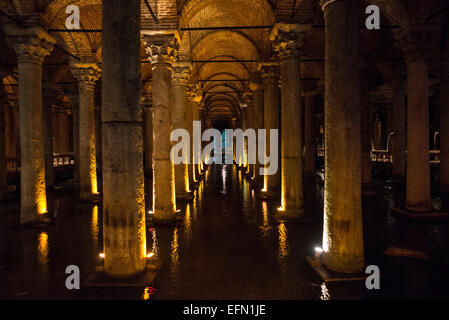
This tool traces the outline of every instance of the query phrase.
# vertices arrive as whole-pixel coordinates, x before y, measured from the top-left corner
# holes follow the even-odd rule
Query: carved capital
[[[312,29],[312,25],[292,24],[276,23],[270,35],[270,39],[272,42],[273,48],[276,54],[279,56],[280,60],[293,57],[299,57],[305,34]]]
[[[189,77],[190,73],[190,64],[180,63],[175,63],[174,67],[173,68],[172,81],[172,85],[175,86],[187,86],[188,84]]]
[[[186,95],[188,100],[194,102],[200,103],[202,100],[202,93],[200,89],[197,85],[189,85],[187,88]]]
[[[79,82],[79,85],[83,85],[92,90],[95,86],[95,82],[100,78],[101,74],[101,70],[96,63],[78,62],[71,62],[70,64],[72,73]]]
[[[263,85],[266,85],[270,83],[276,83],[279,77],[279,68],[277,63],[262,63],[258,65],[258,70],[260,71]]]
[[[27,62],[32,63],[42,64],[45,57],[51,53],[56,40],[52,37],[40,27],[36,26],[25,28],[20,28],[9,25],[4,26],[4,31],[6,35],[7,42],[12,46],[18,56],[19,63]]]
[[[179,47],[180,42],[178,32],[171,30],[165,31],[143,31],[143,41],[147,55],[148,55],[148,59],[152,64],[165,63],[171,65],[173,65],[177,59]]]

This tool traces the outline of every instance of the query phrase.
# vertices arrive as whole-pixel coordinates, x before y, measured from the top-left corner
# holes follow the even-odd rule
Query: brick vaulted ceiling
[[[320,85],[323,77],[324,41],[323,15],[318,0],[148,0],[158,19],[156,24],[143,0],[141,0],[141,21],[142,29],[179,29],[182,39],[179,52],[179,60],[209,61],[220,60],[237,60],[266,61],[274,58],[269,38],[270,29],[249,29],[195,30],[183,31],[182,28],[211,27],[270,26],[277,22],[289,22],[310,23],[316,26],[306,37],[303,48],[303,58],[315,60],[301,63],[301,76],[304,80],[302,84],[304,90],[312,89]],[[49,29],[64,29],[66,16],[65,9],[70,3],[80,7],[81,29],[101,29],[102,0],[0,0],[0,23],[14,22],[27,26],[38,23]],[[206,107],[215,108],[231,116],[243,94],[251,89],[248,81],[257,75],[257,62],[208,63],[198,62],[193,64],[192,81],[199,80],[206,103]],[[444,36],[443,27],[447,24],[447,12],[428,21],[427,18],[447,6],[446,0],[425,1],[415,0],[373,0],[360,3],[360,24],[364,24],[364,9],[366,4],[377,4],[381,9],[383,25],[397,25],[403,28],[413,29],[417,25],[424,25],[426,30],[432,31],[431,45],[439,47],[429,50],[434,56],[435,61],[441,60]],[[68,57],[61,55],[61,51],[77,56],[91,55],[101,64],[101,34],[96,32],[84,33],[53,33],[61,50],[56,50],[48,59],[54,62],[68,61]],[[360,52],[375,62],[380,59],[400,59],[403,54],[392,45],[391,37],[400,29],[382,28],[382,30],[373,32],[360,31]],[[151,92],[151,64],[142,63],[142,74],[145,92]],[[382,84],[382,77],[374,62],[369,67],[370,76],[375,84]],[[51,74],[60,81],[65,77],[72,77],[66,67],[61,65],[59,70],[52,69]],[[431,70],[439,67],[434,61],[430,61]],[[142,60],[145,60],[145,52],[142,47]],[[5,61],[14,61],[14,56],[10,60],[6,56]],[[8,49],[1,49],[12,54]]]

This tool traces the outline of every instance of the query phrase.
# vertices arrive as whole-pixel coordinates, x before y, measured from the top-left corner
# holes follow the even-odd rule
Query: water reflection
[[[180,274],[179,250],[178,235],[178,228],[174,228],[173,237],[171,244],[171,251],[170,255],[171,259],[170,270],[170,277],[171,283],[173,286],[177,286],[179,280]]]
[[[192,221],[191,216],[190,203],[187,203],[185,209],[184,223],[185,237],[188,242],[191,238],[192,233],[191,226]]]
[[[327,287],[325,282],[324,281],[321,285],[321,292],[320,299],[323,300],[330,300],[330,295]]]
[[[280,264],[283,264],[284,260],[287,256],[289,253],[288,243],[287,236],[287,229],[285,224],[281,222],[278,226],[279,250],[278,248],[278,260]]]
[[[269,224],[268,215],[268,206],[266,201],[262,201],[262,224],[260,227],[262,239],[267,240],[268,240],[269,235],[269,231],[271,228]]]
[[[37,255],[39,268],[44,277],[48,277],[49,273],[49,253],[48,234],[45,232],[41,232],[38,237]]]
[[[96,205],[92,207],[91,226],[91,230],[93,246],[94,252],[97,253],[99,252],[99,234],[98,215],[98,206]]]
[[[155,228],[149,228],[150,234],[151,234],[152,242],[152,252],[154,255],[154,257],[158,257],[158,244],[156,230]]]

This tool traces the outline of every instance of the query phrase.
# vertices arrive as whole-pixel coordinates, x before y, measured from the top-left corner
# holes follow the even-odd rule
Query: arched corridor
[[[0,0],[0,273],[0,298],[13,299],[293,299],[361,299],[448,298],[449,277],[444,273],[449,263],[449,95],[449,12],[444,0],[421,1],[295,0]],[[67,281],[71,269],[80,274],[81,289]],[[382,287],[369,288],[368,281],[371,266]]]

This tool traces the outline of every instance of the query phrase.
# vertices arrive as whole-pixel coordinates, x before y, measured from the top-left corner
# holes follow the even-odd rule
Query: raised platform
[[[391,208],[391,214],[393,217],[402,218],[415,221],[425,221],[432,222],[445,221],[449,220],[449,212],[440,211],[420,212],[413,211],[397,207],[395,206]]]
[[[327,283],[332,282],[339,282],[360,281],[364,281],[367,277],[366,273],[359,272],[361,273],[348,274],[336,272],[329,269],[323,264],[320,258],[313,257],[307,256],[306,259],[308,263],[323,281]]]

